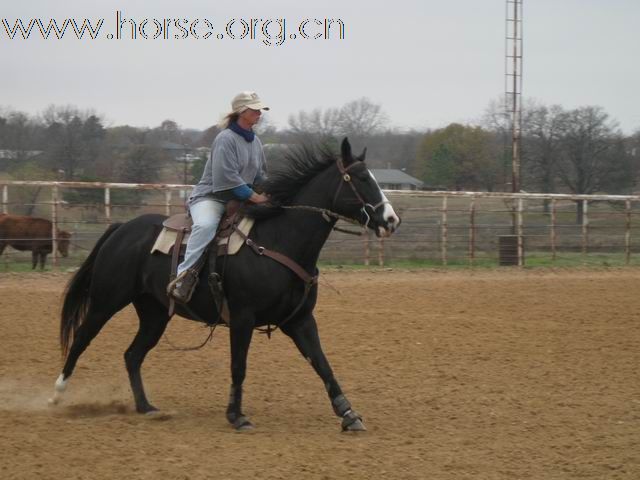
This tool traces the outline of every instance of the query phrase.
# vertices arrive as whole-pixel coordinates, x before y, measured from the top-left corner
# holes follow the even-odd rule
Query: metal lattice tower
[[[506,0],[506,31],[505,54],[505,113],[510,122],[512,137],[512,192],[520,192],[520,163],[522,116],[522,70],[523,50],[522,21],[523,17],[522,0]]]

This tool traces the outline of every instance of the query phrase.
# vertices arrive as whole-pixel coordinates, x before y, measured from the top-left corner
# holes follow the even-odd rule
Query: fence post
[[[554,197],[551,201],[551,219],[550,236],[552,257],[552,261],[555,262],[556,260],[556,244],[557,238],[556,234],[557,214],[557,201]]]
[[[586,258],[588,251],[588,227],[589,223],[588,218],[588,200],[584,199],[586,200],[582,200],[583,204],[583,211],[582,234],[582,248],[583,262],[586,263]]]
[[[165,212],[167,216],[171,216],[171,211],[172,191],[170,190],[166,190],[165,193]]]
[[[105,216],[107,221],[107,224],[111,225],[111,205],[110,192],[110,188],[106,186],[104,193],[105,212]]]
[[[384,266],[384,238],[380,236],[378,244],[378,263],[380,267]]]
[[[472,267],[474,265],[475,257],[475,201],[477,200],[473,196],[470,203],[470,219],[469,242],[469,263]]]
[[[448,196],[444,196],[442,202],[442,210],[441,233],[441,253],[442,265],[447,266],[447,247],[448,235],[447,200]]]
[[[59,190],[57,185],[53,185],[52,190],[52,248],[53,266],[56,267],[58,266],[58,244],[57,231],[58,217],[57,213],[58,207]]]
[[[625,264],[628,265],[630,264],[631,254],[631,201],[626,199],[625,203],[626,217],[625,245]]]
[[[2,190],[2,213],[7,215],[8,211],[8,185],[4,184]]]
[[[517,216],[517,244],[518,266],[521,267],[524,265],[524,249],[523,226],[523,208],[524,200],[521,198],[518,199]]]
[[[364,247],[364,265],[369,267],[370,263],[370,235],[368,229],[364,233],[363,237]]]

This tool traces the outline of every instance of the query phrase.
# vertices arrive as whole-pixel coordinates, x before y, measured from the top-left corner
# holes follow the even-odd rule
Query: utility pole
[[[522,94],[523,26],[522,0],[506,0],[505,69],[505,118],[509,119],[511,134],[511,155],[512,165],[511,192],[516,193],[521,192],[521,140],[522,118]],[[510,253],[510,259],[509,264],[516,264],[520,266],[524,266],[524,242],[522,226],[522,218],[523,200],[519,199],[512,207],[512,230],[511,235],[501,238],[501,252],[506,248]]]
[[[523,22],[523,0],[506,0],[506,31],[505,54],[505,114],[510,120],[512,144],[512,193],[520,192],[520,166],[522,115],[522,76],[523,42],[522,28]]]

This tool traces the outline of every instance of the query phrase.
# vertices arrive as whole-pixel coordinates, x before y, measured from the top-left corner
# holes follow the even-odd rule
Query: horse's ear
[[[352,153],[351,146],[349,142],[347,137],[345,137],[342,142],[341,147],[341,156],[343,161],[349,163],[352,159]]]
[[[364,162],[366,157],[367,148],[365,147],[362,152],[358,157],[356,157],[358,161]]]

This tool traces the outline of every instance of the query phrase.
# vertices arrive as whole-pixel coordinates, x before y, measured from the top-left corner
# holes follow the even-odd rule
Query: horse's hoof
[[[362,421],[362,419],[355,411],[350,411],[343,416],[342,425],[342,431],[344,432],[367,431]]]
[[[47,400],[48,406],[53,407],[57,406],[60,402],[60,399],[55,397],[52,397]]]
[[[236,431],[241,432],[250,431],[254,429],[255,427],[248,419],[248,418],[244,416],[240,416],[233,422],[233,426]]]
[[[362,420],[358,419],[349,425],[345,427],[343,427],[343,432],[351,432],[366,431],[366,428],[363,423]]]
[[[169,412],[164,412],[154,408],[154,409],[144,412],[144,416],[146,419],[159,421],[168,420],[172,418],[174,416]]]
[[[147,404],[140,405],[136,405],[136,411],[137,413],[146,415],[156,413],[160,411],[157,407],[153,406],[152,404],[146,403]]]

